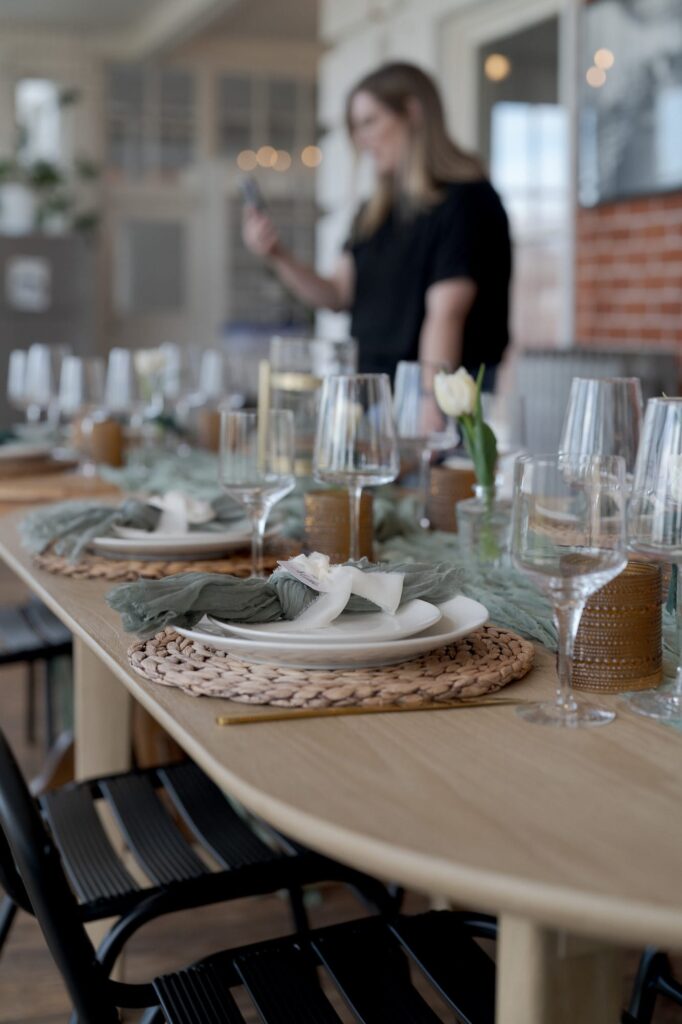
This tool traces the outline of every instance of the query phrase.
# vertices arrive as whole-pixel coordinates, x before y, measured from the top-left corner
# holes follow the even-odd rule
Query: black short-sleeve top
[[[466,318],[463,335],[462,365],[475,374],[482,362],[491,367],[499,363],[508,341],[509,286],[511,271],[511,249],[507,216],[497,193],[487,180],[447,184],[442,201],[411,217],[394,209],[372,236],[346,243],[355,263],[356,286],[352,312],[351,333],[359,342],[359,371],[393,373],[399,360],[417,360],[427,289],[436,282],[462,277],[473,279],[477,287],[474,302]]]

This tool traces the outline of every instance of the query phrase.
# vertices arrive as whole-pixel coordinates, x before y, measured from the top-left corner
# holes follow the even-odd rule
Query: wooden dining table
[[[105,601],[107,583],[66,579],[38,570],[20,544],[17,512],[0,519],[0,556],[74,634],[76,770],[79,777],[127,769],[130,761],[130,702],[139,701],[228,795],[302,843],[382,878],[457,905],[499,914],[500,926],[497,955],[497,1024],[615,1024],[622,1001],[622,949],[651,943],[682,950],[682,736],[675,729],[639,718],[619,708],[615,722],[604,728],[571,731],[528,725],[508,706],[298,720],[218,726],[218,714],[252,714],[255,708],[212,698],[197,698],[141,678],[129,666],[126,652],[132,640]],[[553,655],[538,646],[534,670],[506,691],[521,698],[550,697],[556,681]],[[606,704],[617,704],[616,697],[600,697]]]

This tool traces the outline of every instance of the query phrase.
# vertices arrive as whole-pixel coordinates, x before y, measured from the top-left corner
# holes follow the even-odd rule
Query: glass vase
[[[458,534],[463,552],[474,561],[481,565],[498,566],[509,564],[509,558],[511,527],[511,500],[497,497],[495,486],[474,485],[475,497],[458,502],[455,507]]]

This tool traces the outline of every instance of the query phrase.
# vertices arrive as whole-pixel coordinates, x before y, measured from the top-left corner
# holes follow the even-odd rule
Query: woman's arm
[[[243,221],[243,240],[249,250],[264,259],[272,266],[283,285],[305,304],[314,308],[327,308],[337,312],[349,309],[352,304],[354,292],[354,268],[351,256],[347,252],[341,255],[333,274],[328,277],[319,276],[314,269],[299,261],[280,241],[273,223],[266,213],[246,206]]]
[[[426,311],[420,334],[419,351],[419,360],[426,363],[443,364],[453,371],[460,365],[461,359],[464,323],[473,303],[476,293],[476,283],[470,278],[454,278],[436,282],[427,289],[425,302]]]

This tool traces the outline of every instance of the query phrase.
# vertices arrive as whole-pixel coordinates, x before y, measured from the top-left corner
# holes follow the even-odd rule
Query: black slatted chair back
[[[57,849],[48,833],[4,735],[0,729],[0,866],[3,884],[20,905],[28,900],[66,985],[80,1024],[117,1024],[119,1016],[109,996],[108,983],[81,920],[77,903],[65,876]]]

